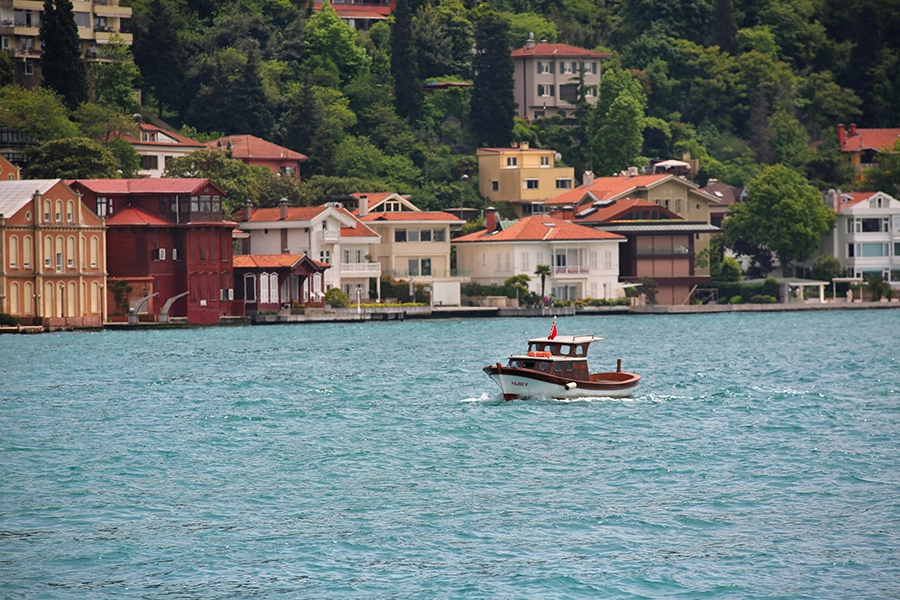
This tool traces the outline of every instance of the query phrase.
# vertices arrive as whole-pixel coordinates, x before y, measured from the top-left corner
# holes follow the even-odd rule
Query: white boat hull
[[[599,397],[622,398],[630,397],[638,382],[626,387],[621,385],[585,384],[580,385],[576,382],[555,383],[514,373],[505,371],[498,373],[490,373],[488,377],[499,386],[505,399],[520,398],[540,398],[573,399],[591,397]]]

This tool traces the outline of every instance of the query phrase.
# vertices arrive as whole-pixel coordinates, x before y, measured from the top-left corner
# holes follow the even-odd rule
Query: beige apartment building
[[[481,148],[477,150],[479,165],[479,190],[482,196],[490,202],[507,202],[512,204],[517,215],[521,217],[543,212],[542,203],[572,189],[574,185],[574,167],[555,167],[557,153],[551,149],[532,149],[526,141],[509,148]]]
[[[591,104],[596,103],[601,77],[601,61],[611,55],[564,44],[539,42],[529,39],[523,48],[516,49],[511,54],[514,64],[515,96],[518,117],[529,121],[533,119],[554,116],[570,117],[575,108],[578,92],[579,73],[583,70],[586,99]]]
[[[9,54],[14,64],[16,82],[25,87],[38,87],[41,81],[40,61],[42,52],[39,33],[43,9],[43,0],[0,0],[0,48]],[[99,60],[98,46],[107,43],[117,35],[130,46],[134,38],[131,33],[122,32],[123,19],[131,19],[133,9],[129,6],[120,6],[120,0],[97,0],[87,1],[73,0],[74,16],[82,44],[83,56],[88,61]]]

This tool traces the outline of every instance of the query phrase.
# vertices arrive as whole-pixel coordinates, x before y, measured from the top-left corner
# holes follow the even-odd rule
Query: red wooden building
[[[207,179],[149,179],[77,180],[70,182],[71,187],[82,194],[83,202],[106,219],[108,287],[114,291],[117,280],[125,280],[132,289],[126,301],[112,299],[110,306],[111,321],[116,313],[121,320],[132,306],[149,319],[157,320],[162,311],[169,317],[186,317],[190,324],[217,324],[222,316],[233,315],[233,289],[232,232],[236,224],[222,219],[222,199],[225,192]],[[154,293],[159,294],[141,305],[136,301]]]

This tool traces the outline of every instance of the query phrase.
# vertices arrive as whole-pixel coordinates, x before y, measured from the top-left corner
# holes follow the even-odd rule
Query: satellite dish
[[[557,161],[561,160],[562,158],[562,157],[561,153],[557,152],[554,156]]]

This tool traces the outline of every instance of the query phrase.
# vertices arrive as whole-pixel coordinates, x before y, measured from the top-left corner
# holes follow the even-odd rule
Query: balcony
[[[432,269],[429,273],[425,274],[418,272],[410,274],[409,270],[387,270],[383,271],[383,275],[387,275],[396,279],[408,279],[411,277],[414,279],[431,278],[452,278],[469,277],[469,271],[458,269]]]
[[[590,269],[586,266],[580,266],[572,265],[570,266],[557,266],[553,268],[553,273],[555,276],[578,275],[583,275],[589,273]]]
[[[325,231],[320,231],[317,235],[319,241],[326,243],[336,243],[340,242],[340,232],[333,230],[323,230]]]
[[[377,277],[381,275],[381,267],[380,263],[341,263],[340,271],[342,276],[350,276],[355,275]]]

